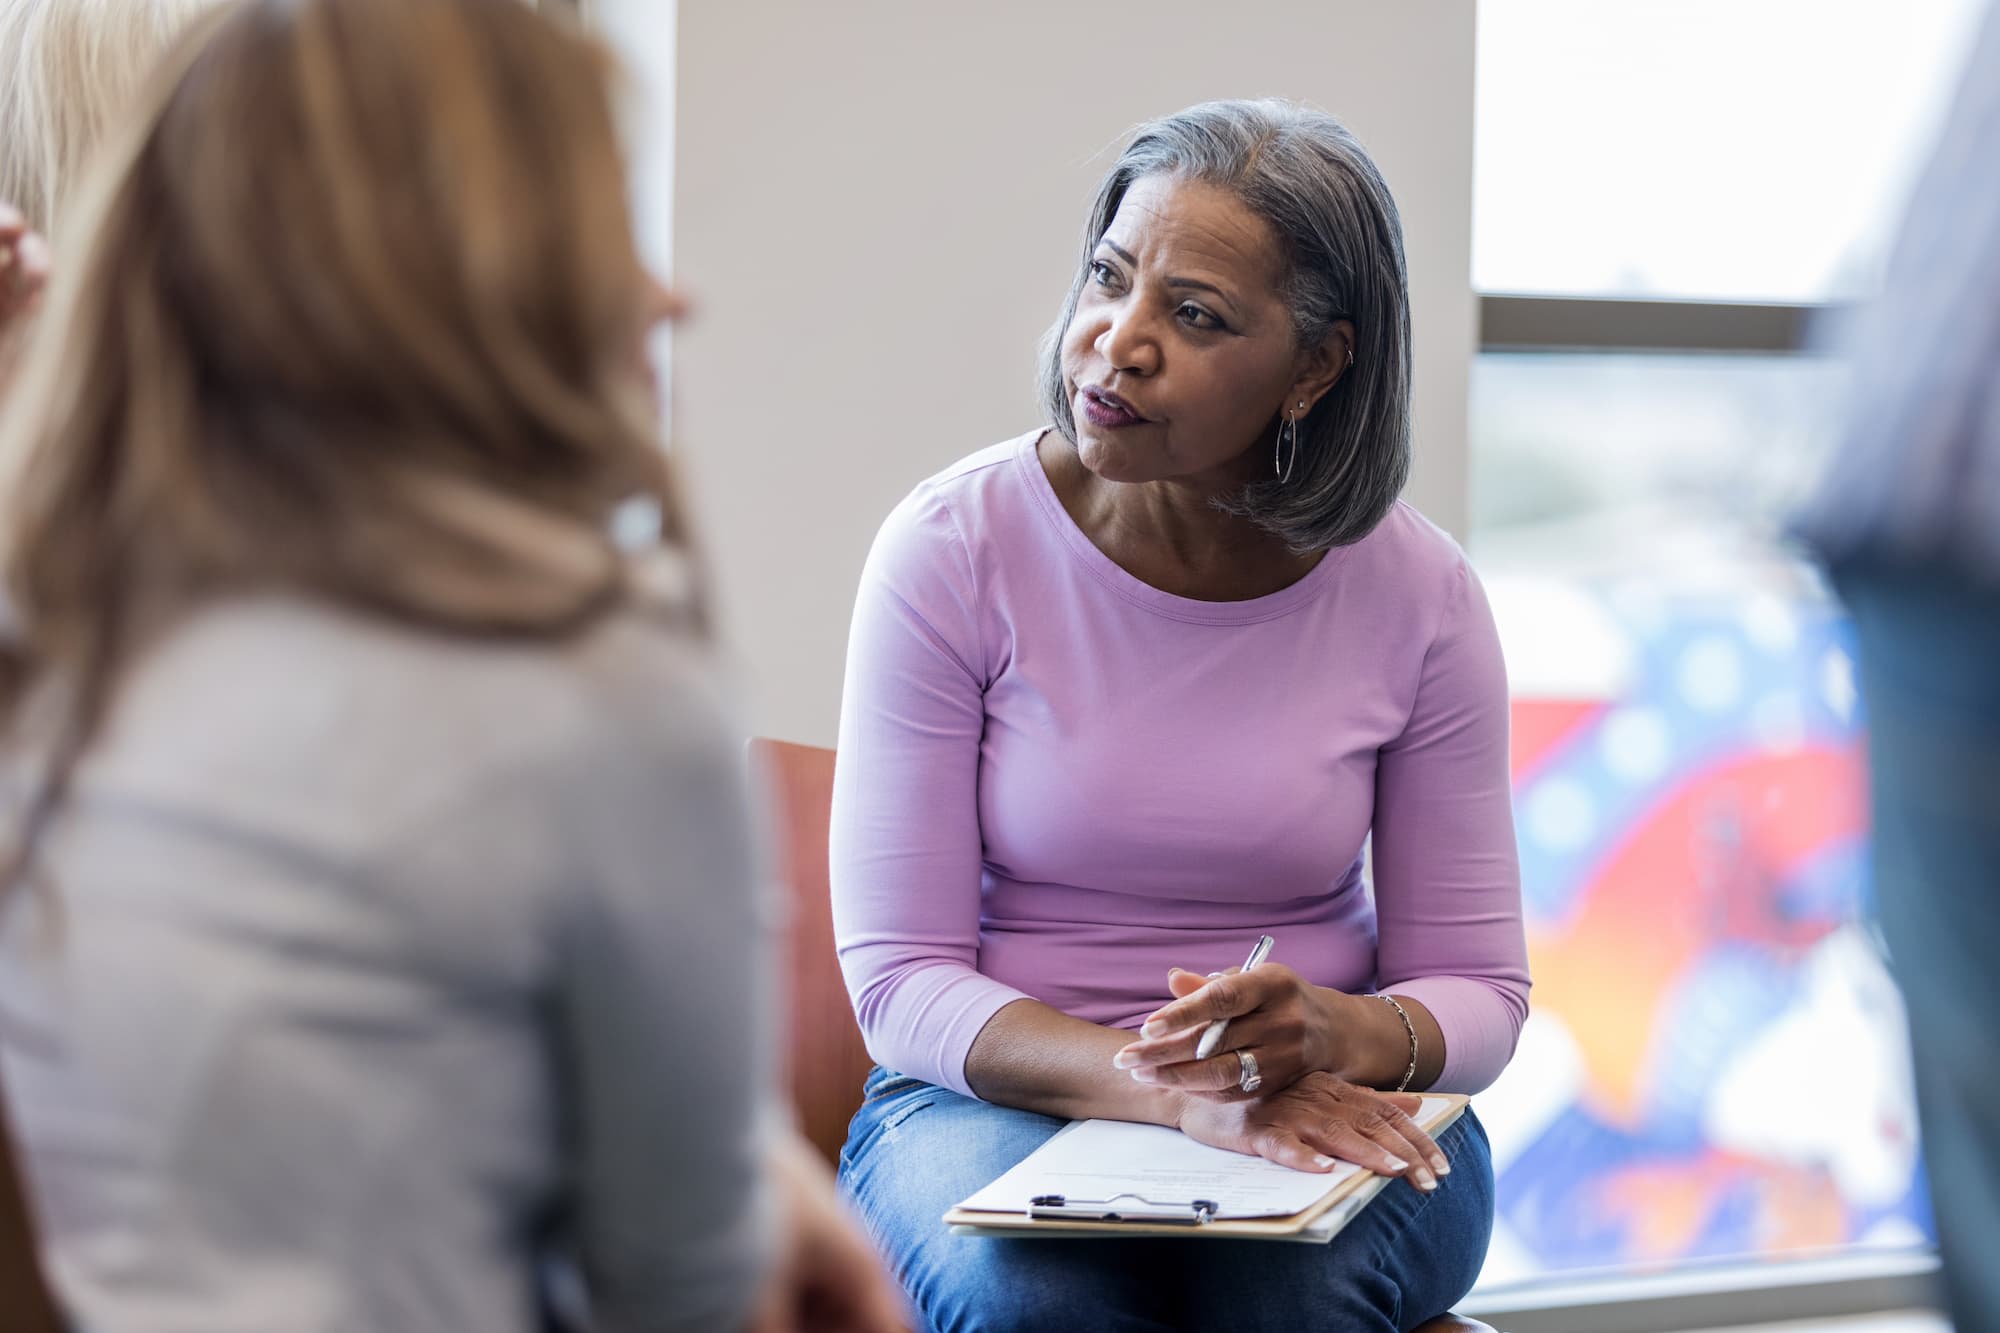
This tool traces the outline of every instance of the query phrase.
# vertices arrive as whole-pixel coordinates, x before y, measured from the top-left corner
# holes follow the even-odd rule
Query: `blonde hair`
[[[114,117],[127,108],[160,57],[186,25],[219,0],[0,0],[0,199],[19,207],[35,230],[47,232],[56,224],[67,189]]]
[[[454,634],[562,636],[626,599],[629,566],[608,534],[613,511],[633,498],[658,506],[665,545],[686,547],[637,356],[648,287],[631,231],[606,53],[592,41],[512,0],[239,0],[191,37],[164,75],[158,99],[104,155],[78,202],[78,232],[0,430],[0,571],[19,623],[19,641],[0,652],[0,720],[20,743],[31,711],[34,754],[52,757],[0,890],[19,879],[139,647],[203,600],[248,589],[286,588]]]

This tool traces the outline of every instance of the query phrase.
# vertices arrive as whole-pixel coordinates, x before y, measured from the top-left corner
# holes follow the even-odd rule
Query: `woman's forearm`
[[[1182,1095],[1171,1090],[1142,1084],[1112,1065],[1113,1054],[1132,1040],[1132,1034],[1076,1019],[1038,1001],[1022,999],[1003,1006],[977,1035],[964,1063],[967,1081],[981,1100],[1071,1119],[1098,1118],[1171,1125],[1178,1121]]]

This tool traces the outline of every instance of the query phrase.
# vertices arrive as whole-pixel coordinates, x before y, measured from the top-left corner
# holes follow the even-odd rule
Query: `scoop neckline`
[[[1288,586],[1259,597],[1237,601],[1212,601],[1185,597],[1162,590],[1130,573],[1098,547],[1067,512],[1040,462],[1037,447],[1050,428],[1045,426],[1024,436],[1016,447],[1014,461],[1024,474],[1024,482],[1063,544],[1095,580],[1128,602],[1159,615],[1196,624],[1250,624],[1286,615],[1315,600],[1349,550],[1348,546],[1330,548],[1314,567]]]

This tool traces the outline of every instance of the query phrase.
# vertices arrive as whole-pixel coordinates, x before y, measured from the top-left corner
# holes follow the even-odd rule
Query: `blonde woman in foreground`
[[[510,0],[253,0],[203,25],[77,197],[55,283],[0,426],[0,567],[19,630],[0,656],[10,839],[0,869],[0,1061],[57,1291],[76,1325],[96,1331],[677,1329],[896,1328],[891,1297],[792,1134],[772,1124],[767,946],[731,731],[722,719],[673,495],[653,433],[641,337],[672,305],[635,258],[602,51]],[[613,511],[636,502],[662,515],[660,550],[632,558],[606,536]]]
[[[191,22],[225,0],[0,0],[0,197],[20,211],[29,230],[50,233],[89,156],[109,126],[119,121],[166,49]]]
[[[22,329],[36,304],[50,265],[45,236],[53,230],[60,204],[107,124],[121,113],[174,35],[218,0],[0,0],[0,392],[17,357]]]

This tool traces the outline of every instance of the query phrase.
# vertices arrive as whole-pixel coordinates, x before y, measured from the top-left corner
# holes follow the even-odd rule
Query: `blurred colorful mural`
[[[1513,778],[1534,989],[1533,1014],[1512,1067],[1477,1103],[1494,1139],[1500,1212],[1485,1285],[1571,1270],[1653,1268],[1729,1256],[1781,1257],[1857,1245],[1901,1248],[1930,1239],[1899,1001],[1865,919],[1865,758],[1844,620],[1821,598],[1733,589],[1670,596],[1637,584],[1491,580],[1515,682]]]

